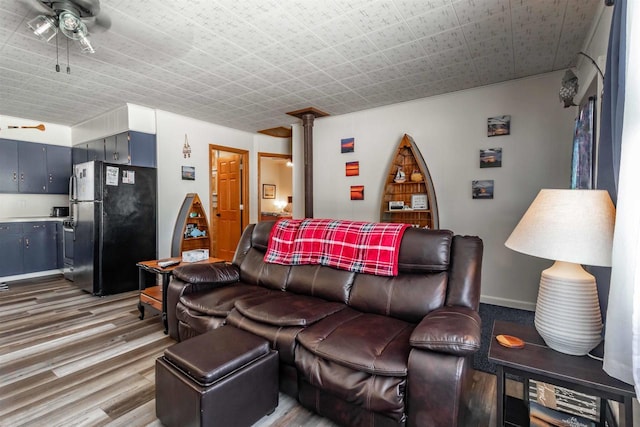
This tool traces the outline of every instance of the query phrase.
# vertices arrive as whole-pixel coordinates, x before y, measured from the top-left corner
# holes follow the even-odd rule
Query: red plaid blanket
[[[409,224],[377,223],[321,219],[280,219],[272,229],[264,262],[288,265],[319,264],[349,271],[386,276],[395,276],[398,272],[398,254],[403,234]]]

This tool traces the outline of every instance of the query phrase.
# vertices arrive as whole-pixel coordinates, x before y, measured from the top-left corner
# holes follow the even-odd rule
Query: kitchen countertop
[[[0,217],[0,223],[24,222],[31,222],[52,221],[63,221],[69,219],[69,217],[61,217],[39,216],[25,216],[23,217]]]

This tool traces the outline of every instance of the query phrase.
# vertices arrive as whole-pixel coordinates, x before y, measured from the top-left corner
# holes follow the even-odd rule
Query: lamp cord
[[[588,58],[596,68],[603,80],[604,80],[604,75],[597,63],[596,63],[592,57],[581,51],[579,51],[578,54],[580,54]]]

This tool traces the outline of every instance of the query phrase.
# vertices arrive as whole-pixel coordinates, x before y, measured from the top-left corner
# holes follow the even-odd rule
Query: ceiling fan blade
[[[83,21],[89,30],[93,33],[98,33],[103,32],[111,28],[111,20],[109,16],[105,13],[101,13],[98,17],[83,18]]]
[[[21,3],[36,13],[51,16],[55,16],[56,14],[54,10],[46,4],[38,0],[20,0],[20,4]]]

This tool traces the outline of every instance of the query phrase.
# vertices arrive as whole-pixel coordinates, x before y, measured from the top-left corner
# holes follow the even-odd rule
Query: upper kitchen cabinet
[[[0,192],[7,193],[60,194],[68,194],[68,183],[71,172],[71,151],[69,147],[12,140],[0,139]]]
[[[128,131],[90,142],[74,145],[73,150],[73,164],[83,163],[87,161],[100,160],[110,163],[121,164],[126,164],[134,166],[157,167],[156,154],[156,135],[133,131]]]
[[[19,192],[24,193],[47,193],[47,187],[46,146],[42,144],[21,141],[18,145],[18,163],[19,185]]]
[[[129,131],[129,153],[131,160],[131,165],[157,168],[156,151],[156,135],[141,132]]]
[[[69,188],[68,189],[71,170],[71,147],[47,145],[46,150],[47,178],[47,193],[52,194],[68,194]]]
[[[4,139],[0,141],[0,193],[14,193],[18,192],[18,141]]]

